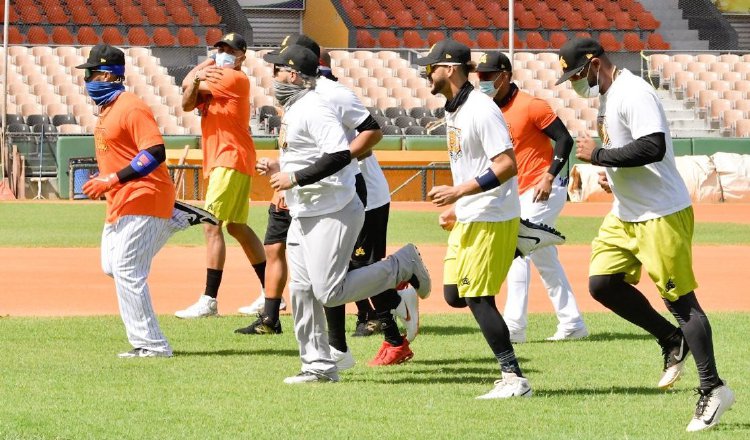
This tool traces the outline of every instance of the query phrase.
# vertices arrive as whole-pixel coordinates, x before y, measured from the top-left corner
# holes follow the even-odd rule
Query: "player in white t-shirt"
[[[529,397],[532,393],[528,380],[523,376],[513,349],[508,328],[497,308],[495,299],[515,256],[520,217],[520,207],[516,175],[517,170],[512,142],[504,119],[499,109],[490,98],[474,88],[468,80],[468,75],[474,68],[468,47],[451,39],[445,39],[432,46],[428,54],[416,61],[418,65],[424,66],[434,94],[442,94],[447,98],[446,111],[447,144],[454,186],[437,186],[432,188],[428,195],[437,206],[456,205],[440,215],[441,226],[451,230],[444,266],[444,297],[451,307],[469,307],[500,366],[502,377],[491,391],[477,398],[483,399]],[[455,216],[455,222],[447,220]]]
[[[410,282],[422,298],[428,296],[431,282],[426,268],[414,245],[408,244],[387,258],[371,265],[349,271],[350,255],[364,220],[364,207],[355,190],[356,162],[352,160],[349,142],[339,119],[330,106],[314,89],[318,70],[318,57],[307,47],[292,45],[266,55],[264,59],[274,65],[274,89],[277,100],[284,105],[285,111],[279,136],[280,154],[280,170],[269,168],[271,186],[276,190],[285,190],[286,201],[292,218],[287,238],[286,251],[290,274],[290,288],[296,337],[299,344],[302,366],[300,374],[284,379],[289,384],[338,380],[338,368],[331,354],[326,330],[324,306],[331,307],[374,296],[403,282]]]
[[[677,171],[668,123],[661,103],[653,88],[642,79],[612,64],[599,43],[591,39],[574,39],[559,49],[563,75],[557,84],[570,80],[574,89],[583,97],[600,97],[598,129],[602,144],[599,148],[587,134],[578,138],[577,158],[605,167],[606,175],[599,183],[615,197],[612,211],[606,216],[592,245],[589,275],[589,290],[594,298],[615,313],[652,334],[661,345],[664,358],[664,372],[657,386],[667,390],[680,378],[689,352],[693,353],[700,380],[698,406],[686,430],[698,431],[712,427],[734,402],[734,394],[719,377],[714,356],[711,326],[694,293],[697,284],[692,267],[692,240],[694,220],[690,197],[683,181]],[[679,323],[679,329],[660,315],[634,285],[639,281],[642,265],[656,285],[667,307]]]

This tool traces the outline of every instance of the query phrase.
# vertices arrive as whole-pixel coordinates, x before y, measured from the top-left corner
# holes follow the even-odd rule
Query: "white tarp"
[[[741,202],[746,203],[750,201],[750,155],[744,155],[733,153],[718,152],[712,156],[721,186],[723,195],[723,202]]]

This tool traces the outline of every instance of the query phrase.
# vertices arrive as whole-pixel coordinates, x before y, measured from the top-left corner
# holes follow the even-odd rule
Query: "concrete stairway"
[[[682,18],[682,11],[678,6],[678,0],[639,0],[642,5],[653,14],[655,18],[662,23],[658,31],[670,44],[673,50],[692,50],[696,51],[708,49],[709,45],[708,41],[700,40],[697,30],[690,29],[688,25],[688,21]]]

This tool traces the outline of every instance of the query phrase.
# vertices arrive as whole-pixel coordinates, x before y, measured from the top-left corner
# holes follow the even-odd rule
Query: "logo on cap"
[[[289,59],[288,62],[288,64],[293,66],[294,65],[295,65],[294,61],[291,59]]]
[[[564,58],[562,56],[559,58],[559,62],[562,68],[563,69],[567,69],[568,65]]]
[[[482,55],[479,60],[480,63],[486,63],[488,55],[486,53]]]
[[[291,38],[291,35],[287,35],[282,41],[280,45],[283,47],[286,47],[287,45],[288,40]]]
[[[100,62],[104,63],[108,61],[104,58],[100,58]]]
[[[234,34],[232,33],[233,34],[229,34],[224,37],[224,41],[233,41],[234,39]]]

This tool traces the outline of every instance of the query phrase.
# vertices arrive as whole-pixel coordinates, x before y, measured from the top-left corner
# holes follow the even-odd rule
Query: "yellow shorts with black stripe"
[[[593,240],[589,272],[589,276],[625,273],[625,281],[631,284],[638,284],[641,274],[641,267],[645,266],[649,276],[655,283],[662,297],[670,301],[674,301],[698,287],[692,267],[692,239],[694,228],[694,219],[692,206],[661,218],[638,222],[625,222],[610,214],[606,216],[599,230],[598,236]]]
[[[519,225],[519,218],[501,222],[488,222],[456,223],[449,236],[448,247],[444,261],[444,285],[457,284],[459,297],[472,297],[493,296],[498,294],[501,286],[505,279],[515,255]]]
[[[249,212],[249,200],[251,185],[251,176],[242,173],[233,169],[221,167],[216,167],[211,171],[206,196],[205,209],[210,212],[221,221],[227,223],[237,223],[246,224]]]

